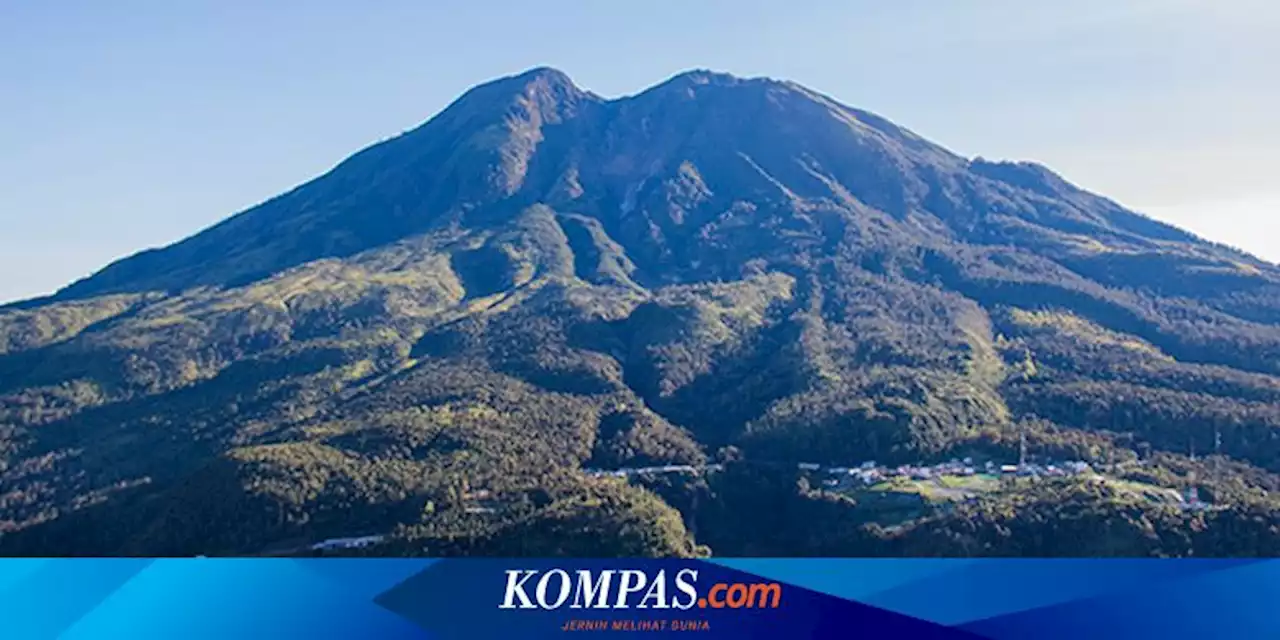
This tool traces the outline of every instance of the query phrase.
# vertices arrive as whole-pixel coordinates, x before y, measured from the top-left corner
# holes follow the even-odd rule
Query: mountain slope
[[[323,176],[177,244],[126,258],[44,300],[0,310],[0,553],[251,553],[327,537],[388,532],[405,553],[699,553],[702,541],[719,553],[949,553],[936,531],[962,526],[932,515],[896,533],[867,533],[857,509],[795,488],[795,462],[918,461],[973,451],[1009,451],[1010,433],[1029,434],[1037,450],[1111,458],[1154,449],[1175,483],[1202,482],[1246,511],[1269,503],[1280,461],[1280,268],[1126,210],[1033,164],[964,159],[883,119],[791,83],[694,71],[629,97],[608,101],[579,88],[557,70],[537,69],[474,88],[421,127],[357,153]],[[702,463],[726,454],[770,470],[646,488],[582,473],[583,468]],[[799,514],[774,535],[749,520],[767,498]],[[1197,446],[1235,459],[1210,479],[1185,453]],[[856,528],[820,541],[801,528],[850,521]],[[1104,521],[1118,509],[1105,495],[1089,494]],[[1217,548],[1155,546],[1162,553],[1214,553]]]

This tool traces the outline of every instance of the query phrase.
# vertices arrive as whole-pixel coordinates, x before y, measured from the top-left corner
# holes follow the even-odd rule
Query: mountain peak
[[[1060,501],[1107,532],[1106,544],[1070,548],[1112,554],[1275,554],[1280,514],[1280,446],[1268,439],[1280,426],[1280,269],[1207,244],[1075,187],[1038,164],[968,161],[883,119],[793,83],[693,69],[639,95],[606,100],[578,88],[560,71],[541,66],[476,87],[422,126],[355,154],[323,176],[172,246],[128,257],[51,298],[0,313],[0,555],[259,555],[314,539],[388,533],[380,549],[440,555],[668,555],[694,549],[685,521],[720,554],[962,554],[1038,555],[1057,542],[1051,508]],[[1235,491],[1257,511],[1214,510],[1215,525],[1234,535],[1176,536],[1160,547],[1134,522],[1136,504],[1159,526],[1183,526],[1166,504],[1058,483],[982,490],[983,510],[960,512],[926,499],[911,506],[921,515],[903,523],[897,498],[834,501],[796,481],[797,460],[830,465],[877,459],[896,465],[961,455],[1009,457],[1008,433],[1021,433],[1040,454],[1124,460],[1141,445],[1147,480],[1177,480],[1202,469],[1179,453],[1221,430],[1214,454],[1234,458],[1209,489],[1216,504]],[[703,468],[713,450],[725,452],[722,471],[651,491],[598,477],[589,469]],[[766,517],[779,508],[813,515],[778,527]],[[697,498],[704,511],[676,513]]]
[[[549,66],[542,65],[530,68],[525,71],[518,74],[514,77],[528,79],[543,78],[547,78],[572,84],[572,81],[568,74],[559,69]]]
[[[681,72],[650,88],[649,91],[659,91],[668,88],[719,87],[733,87],[769,85],[783,86],[787,84],[765,77],[744,77],[725,72],[701,68],[696,68]]]
[[[739,82],[744,79],[726,72],[721,72],[703,68],[697,68],[684,71],[673,76],[672,80],[690,82],[698,84],[710,84],[714,83],[723,84],[731,84]]]
[[[547,66],[535,67],[515,75],[496,81],[500,82],[507,80],[515,84],[520,84],[525,86],[540,85],[550,87],[570,88],[576,91],[581,91],[572,80],[569,75],[558,69]]]
[[[566,73],[548,66],[539,66],[476,86],[435,117],[410,132],[360,152],[328,174],[175,245],[129,257],[58,293],[61,299],[111,292],[184,289],[199,285],[227,285],[250,282],[319,258],[347,256],[454,224],[507,220],[531,203],[573,204],[574,213],[606,221],[650,271],[668,273],[682,252],[716,233],[726,233],[720,249],[770,244],[757,237],[728,237],[732,224],[746,225],[740,202],[755,203],[760,223],[804,227],[817,237],[833,228],[811,228],[810,209],[839,207],[854,215],[870,209],[902,221],[910,216],[938,234],[969,233],[987,209],[1013,210],[1056,231],[1124,233],[1192,242],[1191,237],[1139,219],[1110,202],[1076,189],[1042,166],[965,160],[879,116],[852,108],[799,84],[762,77],[746,78],[703,68],[688,69],[634,96],[609,101],[576,86]]]
[[[501,99],[505,96],[522,95],[532,98],[544,97],[558,101],[573,100],[589,94],[576,85],[567,74],[555,68],[543,66],[529,69],[517,74],[501,77],[479,85],[465,93],[457,102],[470,101],[493,102]]]

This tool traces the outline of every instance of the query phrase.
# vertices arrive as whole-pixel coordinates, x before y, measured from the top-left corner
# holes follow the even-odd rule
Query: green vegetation
[[[656,555],[1271,555],[1280,542],[1280,268],[1119,208],[1033,164],[965,160],[883,120],[790,84],[706,74],[681,76],[636,96],[610,102],[578,89],[558,72],[543,70],[476,88],[424,126],[354,155],[330,173],[170,247],[140,252],[48,298],[0,308],[0,554],[256,554],[296,548],[330,537],[389,535],[368,553]],[[918,462],[971,454],[1011,461],[1024,437],[1031,454],[1109,466],[1107,484],[1072,479],[996,488],[976,477],[842,495],[807,485],[795,463]],[[583,469],[701,463],[733,459],[720,473],[627,482],[587,475]],[[1160,499],[1161,491],[1193,486],[1219,509],[1185,512]],[[894,504],[888,493],[919,496]]]

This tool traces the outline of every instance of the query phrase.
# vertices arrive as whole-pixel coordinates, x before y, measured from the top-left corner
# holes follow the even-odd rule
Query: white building
[[[326,540],[315,544],[310,547],[313,550],[321,551],[326,550],[349,549],[364,548],[375,544],[382,541],[385,536],[377,535],[347,538],[338,538]]]

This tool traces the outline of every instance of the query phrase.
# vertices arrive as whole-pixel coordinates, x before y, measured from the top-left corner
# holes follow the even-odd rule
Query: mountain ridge
[[[1096,197],[1072,185],[1042,166],[1023,162],[989,162],[979,158],[968,160],[952,154],[909,131],[896,126],[879,116],[842,105],[828,97],[791,83],[765,78],[742,79],[728,74],[699,69],[683,72],[636,94],[608,100],[578,88],[565,73],[549,67],[539,67],[492,81],[468,91],[428,121],[400,135],[370,146],[354,154],[327,172],[281,195],[254,206],[187,239],[167,246],[146,250],[112,263],[101,271],[54,293],[54,299],[70,299],[96,292],[119,291],[122,284],[114,286],[95,282],[117,280],[130,281],[130,268],[145,271],[158,269],[148,265],[164,252],[173,252],[203,234],[234,227],[239,219],[276,206],[280,202],[303,197],[321,189],[321,185],[336,181],[355,164],[377,161],[366,157],[388,154],[387,149],[410,144],[433,129],[459,125],[456,121],[479,117],[489,120],[499,120],[494,109],[487,107],[487,115],[477,116],[467,106],[478,101],[486,105],[494,101],[504,104],[522,99],[540,101],[541,109],[565,99],[569,109],[580,102],[617,108],[659,97],[665,92],[710,84],[722,86],[756,85],[773,89],[783,88],[812,99],[816,103],[871,122],[870,129],[921,145],[925,152],[934,157],[944,157],[956,166],[977,167],[979,174],[1003,183],[1055,196],[1067,195]],[[331,240],[331,246],[300,253],[295,261],[324,256],[340,256],[412,233],[418,228],[402,221],[398,227],[363,241]],[[1158,229],[1172,238],[1184,241],[1201,241],[1162,223],[1141,215],[1138,222],[1147,229]],[[243,278],[262,277],[281,265],[273,265]],[[550,113],[549,125],[560,121],[560,114]],[[1114,211],[1125,211],[1119,205],[1106,201]],[[542,125],[539,111],[538,122],[531,127],[537,131]],[[511,160],[517,165],[529,159],[519,159],[518,155]],[[437,209],[425,215],[443,215]],[[513,187],[509,183],[504,189],[509,192]],[[192,282],[207,283],[195,277]],[[718,78],[715,84],[707,78]]]
[[[1116,532],[1115,548],[1138,554],[1272,553],[1271,537],[1243,550],[1209,534],[1178,538],[1188,518],[1088,487],[1050,487],[994,496],[964,520],[951,510],[925,510],[904,522],[868,521],[853,499],[816,489],[794,471],[797,462],[918,461],[956,455],[1006,456],[1025,437],[1039,455],[1109,461],[1147,452],[1142,482],[1195,485],[1233,507],[1212,516],[1237,527],[1280,501],[1280,268],[1201,239],[1079,188],[1039,164],[966,159],[884,119],[789,82],[691,70],[628,97],[601,99],[552,68],[537,68],[476,86],[420,126],[355,153],[323,175],[177,243],[126,258],[44,300],[0,309],[0,553],[249,554],[293,540],[385,531],[398,554],[688,554],[783,555],[1013,553],[1071,555],[1006,538],[1010,518],[1034,531],[1057,500]],[[585,474],[587,468],[703,463],[710,459],[738,461],[721,475],[642,487]],[[1207,468],[1187,450],[1220,452],[1230,466]],[[1152,527],[1168,533],[1154,544],[1139,532]],[[841,535],[806,531],[812,521]]]

